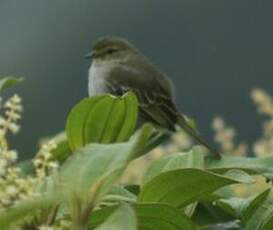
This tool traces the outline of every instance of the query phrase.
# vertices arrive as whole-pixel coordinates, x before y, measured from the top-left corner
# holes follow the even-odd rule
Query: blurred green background
[[[250,90],[256,87],[260,87],[273,94],[273,45],[272,14],[273,2],[265,0],[170,0],[166,1],[146,0],[131,1],[127,0],[50,0],[46,1],[28,0],[24,1],[14,0],[0,0],[0,75],[18,75],[26,77],[26,82],[15,90],[23,97],[25,110],[22,130],[15,140],[15,146],[25,157],[33,154],[37,146],[37,142],[40,137],[50,135],[63,130],[67,114],[73,105],[87,95],[87,73],[89,65],[83,58],[97,38],[104,35],[117,35],[126,37],[145,53],[159,68],[170,76],[175,83],[178,104],[182,111],[196,119],[200,130],[210,139],[212,138],[211,123],[214,116],[221,115],[231,124],[239,130],[240,139],[250,141],[260,135],[260,118],[255,112],[255,108],[249,97]]]

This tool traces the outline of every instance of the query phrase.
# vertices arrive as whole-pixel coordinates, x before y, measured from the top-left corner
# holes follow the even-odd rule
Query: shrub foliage
[[[144,172],[141,183],[132,182],[123,184],[120,179],[130,162],[148,153],[151,149],[162,141],[165,134],[157,130],[150,124],[146,124],[135,131],[137,121],[138,105],[137,99],[133,93],[128,93],[121,97],[115,97],[107,95],[83,99],[72,109],[68,116],[64,132],[51,139],[39,152],[34,158],[24,162],[9,161],[1,175],[0,199],[2,203],[0,213],[0,229],[91,229],[106,230],[110,229],[131,230],[154,230],[235,229],[258,230],[273,229],[273,198],[271,190],[273,174],[273,157],[253,158],[234,156],[223,156],[222,160],[216,161],[207,157],[203,147],[196,146],[185,152],[176,152],[161,157],[152,163]],[[20,180],[22,184],[31,187],[30,192],[21,189],[16,196],[9,196],[9,202],[2,202],[5,193],[11,193],[10,187],[12,183],[8,182],[8,176],[11,170],[16,170],[14,180]],[[257,179],[266,181],[264,186],[248,197],[241,196],[236,192],[236,188],[251,186],[257,184]],[[0,80],[1,91],[23,80],[10,77]],[[1,134],[1,159],[9,150],[5,134]]]

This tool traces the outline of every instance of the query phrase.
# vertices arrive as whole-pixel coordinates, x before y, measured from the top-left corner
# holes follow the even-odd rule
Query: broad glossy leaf
[[[6,76],[8,77],[1,78],[0,81],[0,92],[1,92],[7,89],[20,83],[24,81],[24,78],[22,77],[18,77]]]
[[[199,227],[200,225],[200,229],[206,229],[205,226],[213,225],[218,223],[221,222],[226,222],[233,221],[234,219],[234,217],[228,214],[221,209],[216,205],[213,204],[215,203],[200,202],[195,210],[195,211],[192,217],[191,218]]]
[[[116,97],[109,95],[98,96],[84,99],[73,108],[68,117],[66,125],[66,132],[69,144],[72,150],[77,149],[89,143],[110,143],[127,141],[132,134],[135,128],[137,118],[138,106],[136,96],[130,92],[121,97]]]
[[[252,178],[244,173],[240,176],[239,175],[240,170],[236,172],[239,179],[221,175],[213,173],[208,171],[197,169],[190,168],[192,169],[181,169],[164,172],[160,174],[146,183],[143,188],[139,196],[139,202],[155,202],[166,203],[178,207],[185,206],[193,202],[197,201],[210,194],[216,190],[224,186],[236,183],[243,183],[241,182],[249,183],[253,182]],[[231,176],[234,176],[235,172],[233,172]]]
[[[196,229],[195,226],[190,219],[179,210],[170,206],[162,204],[140,204],[135,206],[137,215],[140,220],[139,226],[140,230],[143,229],[148,229],[146,228],[157,230],[170,230],[175,229],[192,230]]]
[[[113,184],[123,171],[129,160],[131,160],[137,152],[138,149],[145,145],[148,140],[150,131],[152,130],[152,126],[146,125],[141,129],[127,142],[112,144],[89,144],[75,152],[62,166],[59,178],[64,191],[69,191],[70,194],[74,194],[80,199],[84,201],[90,197],[90,192],[93,186],[100,184],[99,194],[97,194],[98,199],[107,192],[109,191]]]
[[[247,198],[242,198],[232,197],[228,199],[221,199],[216,202],[218,207],[219,207],[236,218],[237,218],[243,221],[241,222],[246,222],[250,220],[253,214],[257,209],[262,202],[267,198],[270,191],[270,189],[268,189],[263,192],[255,196],[254,196]]]
[[[103,144],[91,144],[79,150],[68,159],[62,166],[57,180],[53,181],[53,179],[49,180],[50,183],[46,183],[39,191],[43,191],[42,197],[35,199],[30,199],[20,202],[13,207],[0,213],[0,224],[1,228],[7,227],[19,220],[40,210],[44,210],[49,208],[63,200],[66,206],[76,199],[81,204],[87,204],[93,192],[97,193],[92,202],[96,202],[108,192],[125,167],[128,161],[134,157],[138,148],[145,145],[149,132],[153,129],[148,124],[140,130],[126,143],[112,144],[107,145]]]
[[[273,158],[272,156],[268,157],[250,158],[246,157],[223,156],[223,158],[219,161],[211,161],[207,162],[207,168],[208,168],[217,173],[223,173],[232,168],[240,169],[253,174],[261,174],[268,178],[269,179],[273,179],[273,167],[272,169],[273,162]]]
[[[245,222],[249,221],[252,217],[252,216],[260,205],[267,199],[270,193],[271,189],[268,189],[259,194],[254,197],[252,197],[248,199],[248,203],[245,208],[242,216],[243,222]]]
[[[242,183],[251,184],[255,182],[255,179],[249,175],[249,174],[242,170],[238,169],[231,169],[227,171],[223,174],[226,177],[230,178],[237,181],[237,182]]]
[[[122,125],[116,138],[115,141],[120,142],[122,142],[126,140],[131,136],[134,131],[136,124],[138,112],[138,102],[136,96],[132,93],[130,92],[126,94],[121,98],[119,103],[124,107],[123,117],[120,117],[120,121]],[[114,116],[118,117],[114,111],[112,114],[113,118]]]
[[[138,230],[145,230],[147,229],[152,230],[181,230],[179,229],[188,230],[195,230],[196,228],[190,219],[179,210],[175,208],[168,205],[162,204],[137,204],[132,206],[134,209],[137,216],[138,222]],[[114,207],[107,207],[109,208],[104,208],[100,210],[96,211],[91,215],[90,224],[91,229],[96,226],[102,223],[116,208]]]
[[[216,201],[217,206],[219,207],[226,212],[236,218],[242,218],[243,213],[245,210],[248,204],[249,204],[248,199],[244,198],[230,197],[232,198],[222,199]]]
[[[194,147],[193,149],[188,152],[182,153],[178,153],[166,156],[161,158],[155,162],[149,167],[144,176],[144,184],[146,183],[157,175],[163,172],[164,172],[181,168],[200,168],[200,169],[204,168],[204,154],[201,147]],[[197,203],[193,203],[184,208],[184,212],[187,216],[191,217],[192,216],[197,205]]]
[[[103,222],[100,226],[95,229],[97,230],[137,230],[137,220],[136,215],[134,209],[127,205],[124,205],[116,209],[108,218],[107,218],[105,222]]]
[[[273,225],[273,198],[272,193],[270,193],[267,198],[267,199],[262,202],[260,202],[255,211],[253,209],[254,212],[248,220],[247,219],[246,225],[244,229],[247,230],[271,230]]]
[[[202,150],[200,147],[196,147],[189,151],[190,152],[172,154],[167,156],[165,156],[156,161],[149,167],[145,173],[144,178],[144,184],[159,174],[168,171],[183,168],[200,168],[200,169],[204,168],[204,153],[203,155]]]

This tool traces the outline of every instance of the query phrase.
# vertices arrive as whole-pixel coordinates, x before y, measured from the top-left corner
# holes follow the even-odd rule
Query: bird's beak
[[[92,59],[94,57],[94,53],[92,52],[89,53],[84,56],[85,59]]]

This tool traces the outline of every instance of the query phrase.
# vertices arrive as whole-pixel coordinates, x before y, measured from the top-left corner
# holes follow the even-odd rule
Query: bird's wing
[[[118,66],[112,70],[107,81],[107,85],[108,91],[112,94],[117,95],[121,95],[128,91],[133,91],[136,95],[138,99],[139,103],[140,111],[140,115],[141,119],[147,122],[151,122],[167,129],[174,130],[174,127],[177,121],[178,112],[172,98],[170,87],[169,83],[163,82],[164,86],[163,88],[161,81],[158,80],[158,76],[159,72],[156,72],[141,70],[128,66]]]
[[[219,159],[221,158],[218,152],[214,150],[196,130],[189,125],[182,113],[178,111],[173,101],[171,87],[166,80],[167,78],[163,75],[160,76],[158,71],[154,73],[150,71],[140,71],[136,69],[130,69],[127,65],[125,68],[121,66],[112,70],[107,81],[107,87],[109,92],[115,95],[122,95],[128,91],[133,91],[138,98],[140,110],[139,115],[143,121],[150,122],[175,132],[175,124],[177,124],[199,143],[205,146]]]

